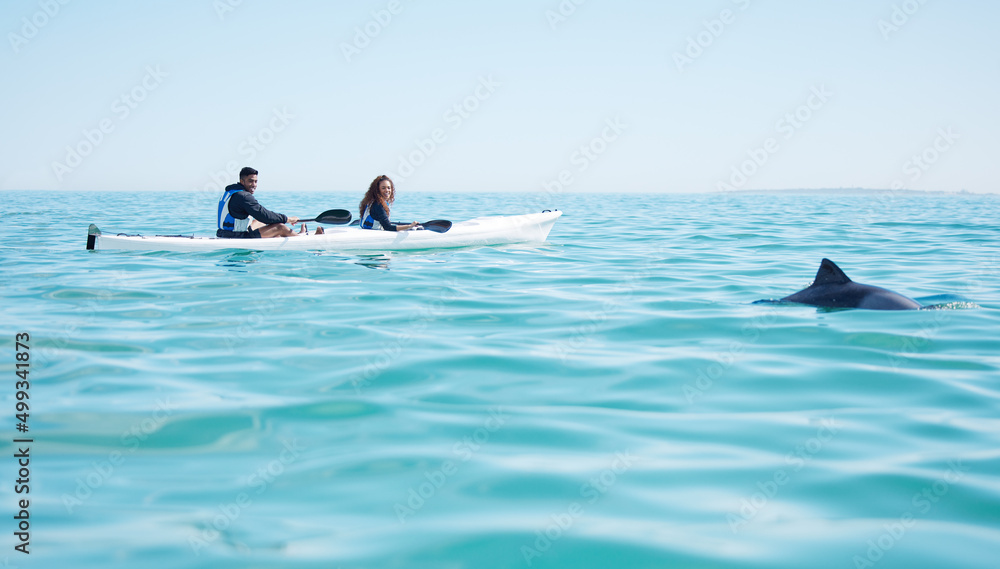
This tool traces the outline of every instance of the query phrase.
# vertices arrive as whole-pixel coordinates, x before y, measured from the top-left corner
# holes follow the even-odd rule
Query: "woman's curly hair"
[[[395,195],[395,183],[386,175],[380,175],[373,180],[359,206],[359,216],[363,216],[366,208],[370,205],[377,201],[382,205],[388,217],[391,205],[394,201]],[[389,181],[390,187],[387,193],[383,195],[379,188],[382,181]]]

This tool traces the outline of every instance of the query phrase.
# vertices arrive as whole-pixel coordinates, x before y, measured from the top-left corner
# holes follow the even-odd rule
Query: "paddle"
[[[421,223],[418,222],[421,227],[426,230],[438,233],[446,233],[452,226],[452,222],[447,220],[433,220]],[[397,225],[406,225],[408,224],[397,222],[392,222]]]
[[[321,224],[342,225],[347,224],[351,221],[352,215],[349,211],[342,209],[331,209],[323,212],[314,218],[306,219],[300,219],[299,222],[305,222],[314,221]]]
[[[452,222],[447,220],[432,220],[427,222],[419,224],[426,230],[427,230],[439,233],[444,233],[448,231],[452,226]]]

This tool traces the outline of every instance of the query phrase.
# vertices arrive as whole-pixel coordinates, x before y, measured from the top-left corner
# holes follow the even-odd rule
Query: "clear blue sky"
[[[482,2],[452,1],[188,0],[129,2],[5,0],[1,6],[0,93],[0,189],[127,190],[196,191],[235,177],[226,172],[231,163],[259,168],[261,188],[270,191],[361,191],[377,173],[396,175],[400,191],[538,191],[567,173],[567,191],[704,192],[721,188],[767,189],[853,187],[996,192],[1000,160],[1000,34],[996,34],[1000,3],[983,0],[844,0],[837,2],[722,0],[700,2],[577,0]],[[74,159],[67,146],[86,154]]]

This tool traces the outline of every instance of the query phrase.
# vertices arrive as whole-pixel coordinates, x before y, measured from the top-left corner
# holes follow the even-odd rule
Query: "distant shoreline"
[[[772,193],[797,194],[808,194],[817,195],[824,194],[847,195],[864,195],[889,193],[898,194],[931,195],[996,195],[991,192],[978,193],[965,190],[954,191],[936,190],[888,189],[844,188],[822,188],[818,189],[781,189],[717,191],[712,193],[732,193],[749,194]]]

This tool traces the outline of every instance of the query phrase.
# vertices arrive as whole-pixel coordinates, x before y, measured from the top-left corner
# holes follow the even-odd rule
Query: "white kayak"
[[[285,238],[236,239],[214,237],[119,235],[104,234],[94,225],[90,226],[87,249],[98,250],[109,249],[163,251],[268,250],[386,251],[411,250],[544,242],[561,212],[547,210],[541,213],[507,216],[482,217],[455,223],[444,233],[427,230],[416,230],[397,232],[362,229],[356,226],[326,226],[324,234],[299,235]]]

